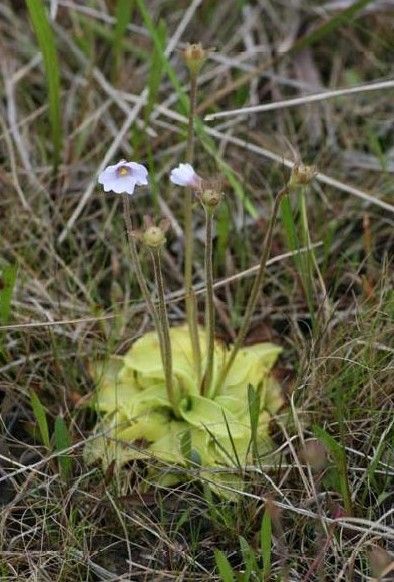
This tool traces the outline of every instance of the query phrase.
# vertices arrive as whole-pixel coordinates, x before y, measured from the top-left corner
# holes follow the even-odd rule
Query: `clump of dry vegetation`
[[[394,299],[392,284],[394,143],[393,136],[392,36],[394,9],[392,1],[309,3],[226,1],[71,1],[41,2],[4,1],[0,7],[1,91],[0,120],[0,276],[0,504],[0,578],[5,581],[188,580],[388,580],[393,574],[393,331]],[[275,372],[286,392],[287,413],[271,425],[277,460],[273,464],[263,457],[256,464],[238,469],[245,485],[236,500],[216,496],[191,466],[188,479],[176,487],[154,485],[149,479],[152,469],[164,475],[170,467],[156,461],[132,462],[120,472],[84,464],[82,452],[96,422],[96,413],[85,404],[94,390],[86,363],[111,353],[124,354],[133,341],[152,327],[127,258],[120,199],[104,196],[97,186],[98,170],[123,157],[143,161],[155,178],[152,190],[138,194],[138,219],[145,211],[170,218],[172,227],[164,257],[171,324],[184,323],[184,293],[182,289],[182,203],[164,175],[185,156],[188,80],[180,54],[188,40],[215,47],[199,79],[196,164],[226,178],[226,198],[219,212],[213,250],[218,334],[227,343],[233,339],[252,286],[250,266],[257,264],[274,194],[283,185],[291,165],[301,159],[316,166],[319,172],[310,191],[283,208],[281,224],[275,230],[272,258],[247,342],[273,341],[285,348]],[[203,296],[203,212],[195,208],[195,286],[199,297]],[[204,121],[204,116],[272,102],[271,110],[243,112]],[[309,95],[358,86],[357,92],[313,101]],[[314,250],[296,259],[294,249],[312,244]],[[277,104],[297,97],[298,103]]]

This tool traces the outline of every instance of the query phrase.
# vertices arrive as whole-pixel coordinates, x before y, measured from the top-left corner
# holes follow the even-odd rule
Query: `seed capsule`
[[[188,44],[183,53],[184,59],[187,66],[191,74],[196,75],[200,70],[206,59],[206,52],[203,47],[201,43],[197,43],[193,44]]]

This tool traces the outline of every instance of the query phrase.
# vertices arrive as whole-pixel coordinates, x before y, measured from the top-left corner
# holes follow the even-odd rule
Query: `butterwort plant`
[[[170,223],[166,218],[157,221],[146,215],[139,230],[133,226],[131,204],[140,187],[149,186],[149,176],[144,164],[123,160],[108,167],[97,177],[105,192],[121,195],[131,263],[153,324],[153,329],[135,341],[126,354],[90,363],[90,371],[97,388],[92,404],[100,414],[94,436],[85,446],[85,458],[90,464],[101,459],[104,468],[114,462],[119,468],[132,459],[157,459],[170,465],[165,473],[147,464],[150,476],[161,482],[174,483],[187,475],[183,468],[194,468],[219,492],[227,491],[222,484],[234,482],[236,472],[255,457],[270,452],[272,445],[269,434],[269,422],[284,405],[282,389],[271,373],[282,348],[268,341],[245,347],[245,341],[262,288],[272,243],[273,232],[282,199],[299,186],[309,183],[313,177],[313,169],[302,165],[295,166],[287,183],[275,197],[271,216],[262,245],[261,258],[237,336],[230,347],[216,337],[214,283],[212,262],[215,215],[224,195],[221,179],[200,175],[194,168],[194,127],[196,104],[197,77],[207,55],[201,45],[190,45],[184,53],[190,76],[190,108],[185,161],[172,169],[168,178],[173,185],[181,188],[180,193],[184,200],[184,258],[185,322],[178,326],[170,326],[165,291],[165,279],[162,266],[162,251],[166,244]],[[192,229],[193,201],[200,203],[205,219],[204,273],[205,277],[205,325],[198,325],[196,298],[192,282],[194,241]],[[152,265],[156,294],[152,296],[141,263],[139,247],[146,249]]]

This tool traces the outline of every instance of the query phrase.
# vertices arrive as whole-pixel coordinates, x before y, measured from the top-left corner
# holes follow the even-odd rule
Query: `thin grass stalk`
[[[168,316],[165,301],[164,285],[161,264],[160,248],[155,249],[151,248],[150,251],[153,265],[158,297],[158,314],[162,336],[163,346],[162,356],[166,387],[168,398],[171,403],[175,415],[179,417],[179,410],[173,382],[172,353]]]
[[[199,341],[197,315],[197,303],[195,294],[192,285],[193,241],[192,222],[192,190],[189,186],[185,191],[184,213],[185,253],[184,278],[185,284],[185,293],[186,315],[191,341],[194,365],[198,383],[200,383],[201,377],[201,351]],[[186,161],[192,164],[194,155],[194,120],[196,108],[197,88],[197,75],[191,72],[190,77],[190,100],[187,141],[186,154]]]
[[[205,256],[205,272],[206,292],[205,315],[206,338],[207,350],[207,362],[202,384],[202,395],[209,396],[211,388],[213,374],[214,360],[214,342],[215,320],[214,300],[213,281],[212,249],[213,233],[213,209],[204,206],[206,221],[206,233]]]
[[[279,211],[281,202],[284,196],[289,193],[290,188],[287,184],[278,194],[276,197],[270,221],[263,245],[263,250],[260,261],[259,268],[254,281],[253,285],[245,311],[243,321],[231,351],[230,356],[219,377],[216,385],[215,392],[219,392],[231,368],[238,353],[244,342],[250,326],[252,317],[255,310],[259,294],[263,284],[266,270],[266,265],[270,254],[273,236],[273,231]]]

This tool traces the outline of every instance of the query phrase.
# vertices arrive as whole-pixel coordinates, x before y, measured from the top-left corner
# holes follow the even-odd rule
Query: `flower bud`
[[[199,72],[206,59],[206,52],[200,43],[195,44],[188,44],[183,53],[184,59],[187,66],[189,70],[192,75],[197,75]]]
[[[309,184],[312,180],[316,174],[316,170],[314,166],[308,166],[301,163],[293,166],[289,182],[289,187],[295,187]]]
[[[195,188],[200,188],[202,180],[195,171],[191,164],[187,163],[180,163],[177,167],[172,169],[170,175],[170,181],[174,184],[181,186],[187,186]]]
[[[208,208],[214,209],[218,206],[221,201],[223,194],[219,191],[215,189],[204,189],[201,193],[200,198],[203,205]]]

